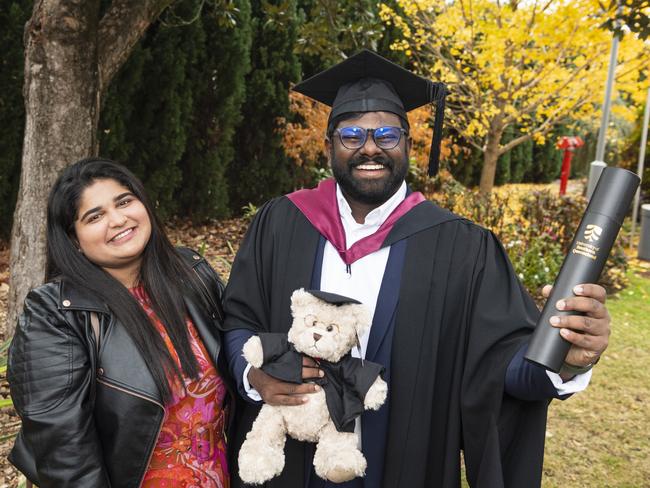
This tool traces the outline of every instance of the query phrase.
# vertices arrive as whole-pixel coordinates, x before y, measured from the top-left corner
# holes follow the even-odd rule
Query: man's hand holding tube
[[[573,311],[585,313],[582,315],[575,315],[553,316],[550,320],[551,325],[560,329],[560,333],[564,339],[572,344],[565,360],[568,370],[589,367],[597,362],[608,345],[611,319],[605,304],[606,298],[606,292],[603,287],[595,284],[583,284],[575,286],[573,290],[575,296],[565,298],[558,301],[555,305],[558,311]],[[560,375],[565,382],[574,375],[569,372],[561,371]],[[552,289],[548,284],[541,292],[547,299]]]

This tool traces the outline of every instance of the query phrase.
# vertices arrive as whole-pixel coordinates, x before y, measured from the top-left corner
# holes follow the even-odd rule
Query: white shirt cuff
[[[557,391],[559,395],[566,395],[580,392],[586,389],[589,384],[592,374],[592,370],[590,370],[585,373],[579,374],[570,380],[565,382],[561,378],[558,374],[547,370],[546,372]]]
[[[246,392],[249,398],[254,401],[262,401],[262,398],[258,392],[250,384],[248,380],[248,373],[253,365],[248,364],[245,369],[243,373],[243,385]]]

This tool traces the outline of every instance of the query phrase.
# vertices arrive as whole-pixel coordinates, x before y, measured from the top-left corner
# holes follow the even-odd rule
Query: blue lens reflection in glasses
[[[381,127],[374,129],[371,128],[367,129],[355,126],[341,128],[336,130],[343,146],[349,149],[360,149],[366,142],[368,134],[371,133],[374,141],[377,146],[382,149],[393,149],[399,144],[402,134],[407,134],[406,130],[400,127],[389,126]]]

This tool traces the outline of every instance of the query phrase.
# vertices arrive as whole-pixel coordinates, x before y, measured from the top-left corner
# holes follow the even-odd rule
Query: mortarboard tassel
[[[431,102],[435,102],[436,107],[435,111],[434,126],[434,132],[430,152],[428,174],[431,177],[437,174],[439,168],[440,150],[442,135],[442,131],[444,119],[445,101],[447,93],[446,86],[442,83],[432,83],[430,85],[430,98]]]

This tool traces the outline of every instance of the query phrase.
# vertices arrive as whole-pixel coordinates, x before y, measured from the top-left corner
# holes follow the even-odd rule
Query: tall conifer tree
[[[176,3],[148,33],[116,80],[105,107],[100,127],[101,153],[123,162],[141,177],[162,215],[191,215],[200,219],[227,215],[227,186],[224,176],[225,170],[234,157],[233,138],[234,129],[241,118],[239,112],[244,95],[244,76],[249,67],[250,29],[250,8],[248,0],[236,0],[223,9],[209,3],[202,4],[189,0]]]
[[[249,202],[257,204],[292,189],[292,166],[282,147],[282,130],[284,123],[290,116],[288,93],[290,83],[298,81],[300,68],[297,58],[293,51],[297,36],[297,17],[295,0],[251,0],[253,37],[251,51],[251,70],[246,79],[246,100],[242,109],[242,122],[237,131],[235,160],[228,170],[230,205],[236,211]]]
[[[0,44],[3,48],[3,53],[0,59],[0,128],[0,195],[0,199],[3,203],[0,207],[0,237],[5,238],[9,236],[15,206],[20,170],[23,131],[25,120],[22,92],[24,55],[23,54],[23,32],[24,26],[31,13],[31,1],[8,1],[0,10]]]
[[[200,52],[196,64],[190,68],[190,76],[194,81],[193,91],[194,101],[188,139],[185,153],[182,158],[183,178],[179,195],[183,213],[200,220],[228,215],[228,184],[225,174],[235,155],[233,141],[236,128],[242,120],[241,106],[245,98],[244,78],[249,69],[251,33],[250,4],[248,0],[236,0],[230,4],[232,11],[228,13],[214,11],[208,12],[200,18],[205,34],[205,46]]]
[[[193,102],[192,81],[188,69],[194,64],[205,38],[201,23],[194,22],[182,27],[170,27],[158,22],[146,36],[112,87],[103,112],[100,128],[101,154],[120,160],[131,168],[144,182],[151,198],[155,202],[162,215],[169,215],[177,210],[175,195],[182,179],[181,170],[178,163],[185,150]]]

